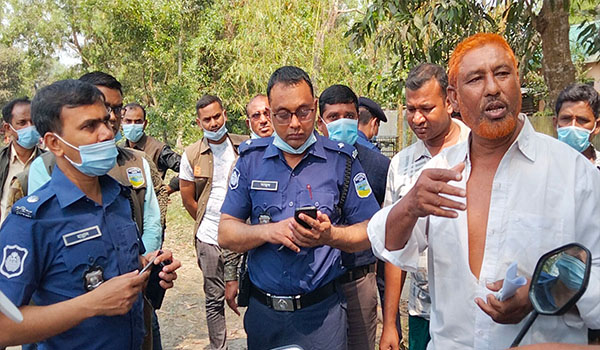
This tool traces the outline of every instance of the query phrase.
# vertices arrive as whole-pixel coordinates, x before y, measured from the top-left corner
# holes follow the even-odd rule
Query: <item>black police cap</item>
[[[358,105],[367,108],[371,113],[374,116],[380,120],[384,122],[387,122],[387,118],[384,112],[380,106],[374,101],[368,98],[364,97],[360,97],[358,100]]]

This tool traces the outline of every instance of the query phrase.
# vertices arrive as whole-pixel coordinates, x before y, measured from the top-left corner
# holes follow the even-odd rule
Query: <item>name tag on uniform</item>
[[[102,236],[99,226],[96,225],[85,229],[63,235],[62,237],[65,244],[65,246],[70,246],[78,244],[82,242],[96,238]]]
[[[273,191],[277,191],[278,187],[278,181],[267,181],[253,180],[251,183],[251,189],[256,190]]]

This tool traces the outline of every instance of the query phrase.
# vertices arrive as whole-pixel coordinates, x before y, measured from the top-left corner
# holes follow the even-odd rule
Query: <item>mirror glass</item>
[[[538,269],[541,267],[540,271],[535,271],[532,283],[532,304],[539,313],[550,314],[556,313],[562,308],[582,289],[586,273],[588,257],[585,250],[577,246],[567,246],[562,249],[547,257],[538,265]]]

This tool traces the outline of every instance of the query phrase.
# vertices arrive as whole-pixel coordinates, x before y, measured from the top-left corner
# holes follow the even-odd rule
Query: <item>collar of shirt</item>
[[[358,130],[358,136],[368,141],[370,140],[366,137],[366,134],[360,130]]]
[[[31,162],[35,157],[36,153],[35,147],[32,152],[32,153],[26,162],[22,162],[18,156],[15,148],[13,143],[11,142],[10,146],[11,148],[10,152],[11,156],[10,164],[15,164],[13,163],[17,162],[21,163],[24,166]]]
[[[53,190],[56,195],[59,204],[62,209],[78,201],[86,196],[61,170],[58,166],[55,166],[49,185]],[[102,206],[105,207],[109,206],[117,197],[121,191],[120,185],[108,175],[98,177],[102,193]]]
[[[318,157],[323,159],[327,159],[326,153],[323,147],[322,141],[320,137],[316,137],[317,141],[312,145],[308,148],[304,155],[303,159],[308,157],[310,155]],[[271,158],[272,157],[279,156],[282,161],[285,161],[282,151],[276,147],[273,143],[270,143],[263,155],[263,159]]]

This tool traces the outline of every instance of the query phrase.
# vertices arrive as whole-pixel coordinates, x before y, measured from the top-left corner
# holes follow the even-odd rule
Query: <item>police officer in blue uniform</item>
[[[345,272],[341,262],[341,250],[352,252],[367,249],[365,226],[367,221],[379,208],[353,147],[341,142],[334,142],[315,133],[314,126],[317,104],[309,77],[304,71],[296,67],[286,66],[274,71],[267,88],[275,137],[245,141],[240,147],[240,157],[230,177],[229,189],[223,205],[218,239],[221,246],[240,252],[248,251],[248,269],[251,282],[250,298],[244,321],[249,350],[266,349],[293,344],[299,345],[305,349],[346,349],[346,313],[342,304],[343,297],[336,279]],[[315,206],[318,210],[316,219],[300,213],[299,218],[310,228],[304,228],[294,218],[296,208]],[[245,224],[250,217],[251,225]]]
[[[109,117],[102,93],[93,85],[75,80],[58,81],[40,90],[32,101],[32,117],[49,150],[55,154],[57,162],[50,181],[33,194],[23,198],[15,204],[0,232],[0,246],[2,257],[0,268],[0,289],[22,312],[24,322],[17,324],[0,314],[0,346],[37,342],[40,349],[140,349],[144,334],[141,292],[150,272],[139,275],[138,270],[145,261],[140,255],[145,251],[132,217],[127,189],[105,174],[114,166],[117,154],[113,133],[107,125]],[[159,273],[161,287],[170,289],[180,263],[175,260]],[[155,258],[155,264],[172,258],[169,251]],[[28,306],[31,299],[37,306]]]

